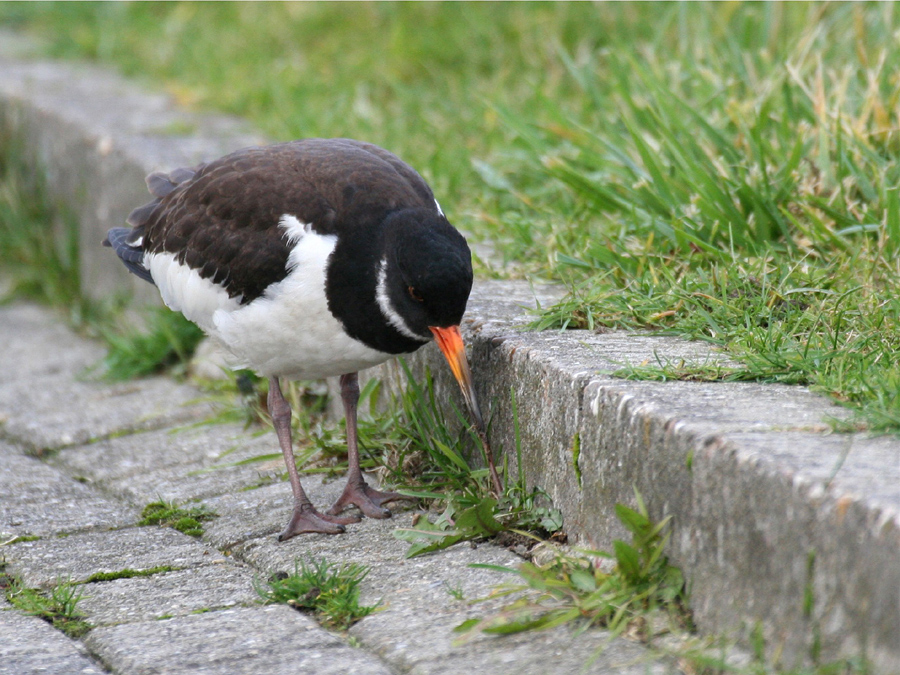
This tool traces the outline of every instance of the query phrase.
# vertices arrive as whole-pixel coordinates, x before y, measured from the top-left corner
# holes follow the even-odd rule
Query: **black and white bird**
[[[356,413],[359,392],[357,372],[419,348],[435,338],[447,359],[479,429],[483,426],[459,329],[473,281],[470,249],[462,235],[449,223],[428,185],[415,170],[381,147],[349,139],[308,139],[262,147],[250,147],[193,168],[149,175],[146,182],[154,201],[134,210],[127,220],[132,228],[113,228],[103,243],[112,247],[130,271],[157,286],[165,303],[198,325],[233,357],[235,367],[250,368],[269,379],[268,406],[288,470],[294,497],[294,511],[280,541],[305,532],[338,533],[357,518],[338,515],[348,506],[355,505],[368,517],[385,518],[392,514],[382,505],[401,497],[398,493],[377,491],[366,484],[359,466]],[[345,491],[326,514],[316,510],[301,487],[291,445],[290,408],[281,391],[279,379],[312,379],[339,375],[346,418],[349,470]]]

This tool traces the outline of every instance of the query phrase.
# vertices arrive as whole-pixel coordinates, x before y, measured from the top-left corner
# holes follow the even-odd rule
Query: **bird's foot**
[[[385,492],[376,490],[361,480],[357,482],[348,481],[342,494],[327,513],[333,515],[337,515],[351,505],[357,506],[366,517],[381,519],[390,518],[392,514],[390,510],[381,506],[385,503],[408,498],[396,492]]]
[[[284,531],[278,537],[278,541],[284,541],[297,535],[307,533],[339,534],[345,531],[345,525],[357,522],[361,519],[353,516],[347,517],[341,517],[334,515],[320,513],[310,504],[295,506],[291,519]]]

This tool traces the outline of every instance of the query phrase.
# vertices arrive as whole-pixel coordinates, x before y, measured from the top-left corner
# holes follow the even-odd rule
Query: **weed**
[[[51,203],[40,173],[29,166],[19,142],[3,133],[0,137],[0,260],[11,284],[3,299],[24,298],[43,303],[65,312],[70,324],[81,332],[104,339],[109,347],[109,353],[101,364],[107,377],[114,380],[127,379],[182,366],[189,359],[203,332],[180,315],[163,308],[147,310],[146,328],[138,330],[121,316],[125,298],[117,298],[102,302],[90,300],[82,294],[79,261],[79,228],[75,216],[62,207]]]
[[[480,447],[472,431],[459,411],[454,408],[460,430],[456,436],[452,433],[436,400],[430,371],[426,369],[424,387],[416,381],[405,362],[401,362],[408,382],[406,390],[400,395],[401,423],[399,427],[409,441],[403,452],[410,452],[413,448],[421,458],[420,484],[400,489],[402,493],[413,497],[446,502],[445,510],[432,522],[425,518],[418,519],[411,528],[398,528],[393,535],[412,544],[405,555],[409,557],[446,548],[460,542],[494,537],[503,532],[521,530],[546,536],[559,531],[562,526],[561,511],[550,506],[548,495],[536,487],[527,489],[522,463],[521,439],[518,430],[518,412],[514,392],[511,388],[511,402],[514,420],[514,437],[517,462],[517,482],[507,485],[499,500],[490,491],[487,469],[471,469],[463,447]]]
[[[120,579],[125,579],[139,577],[145,577],[172,571],[176,568],[169,566],[158,566],[142,570],[136,570],[128,568],[113,572],[100,572],[90,575],[83,583],[105,582]]]
[[[4,546],[18,544],[16,543],[35,541],[40,539],[40,537],[36,535],[17,535],[19,536],[14,536],[10,539],[4,542],[0,542],[0,546]]]
[[[452,586],[445,581],[444,583],[444,587],[447,593],[454,599],[458,601],[465,601],[465,595],[461,584],[459,584]]]
[[[256,589],[265,602],[287,604],[299,610],[311,611],[326,627],[345,631],[355,622],[373,612],[380,603],[370,606],[360,606],[359,601],[359,586],[368,574],[368,567],[353,563],[338,565],[330,563],[323,558],[318,560],[296,561],[293,575],[279,574],[269,579],[265,588],[257,582]]]
[[[84,615],[78,611],[77,606],[82,597],[82,590],[75,583],[68,581],[59,581],[47,592],[25,587],[18,580],[14,580],[6,591],[7,600],[16,608],[30,615],[37,616],[49,622],[56,628],[75,638],[81,637],[93,627],[84,619]]]
[[[492,596],[525,593],[522,597],[491,617],[468,620],[456,628],[457,632],[464,633],[477,630],[488,633],[505,634],[572,623],[581,631],[592,626],[607,627],[613,636],[621,634],[629,627],[647,641],[651,640],[656,628],[651,616],[660,613],[680,627],[691,627],[691,619],[687,608],[683,576],[678,569],[670,565],[664,551],[669,536],[662,533],[669,519],[652,523],[640,495],[636,492],[638,510],[617,504],[616,515],[633,536],[630,544],[620,540],[614,541],[614,554],[591,550],[588,557],[556,553],[553,560],[543,565],[525,562],[516,570],[494,565],[472,565],[517,575],[523,583],[507,585]],[[617,562],[612,572],[604,572],[597,560],[609,557]]]
[[[78,225],[72,215],[50,207],[46,188],[40,178],[40,172],[28,172],[21,145],[5,131],[0,137],[0,258],[12,284],[7,297],[21,297],[68,309],[72,321],[78,325],[89,311],[81,295],[78,268]]]
[[[178,313],[165,308],[151,308],[146,312],[147,326],[141,329],[118,330],[102,329],[102,333],[109,347],[108,355],[102,361],[104,376],[111,380],[125,380],[169,370],[176,365],[182,366],[187,363],[204,334],[201,329]]]
[[[218,516],[204,505],[200,505],[186,508],[164,501],[158,501],[147,504],[142,511],[141,519],[137,524],[141,526],[156,525],[163,527],[171,527],[190,536],[199,537],[204,533],[202,523]]]

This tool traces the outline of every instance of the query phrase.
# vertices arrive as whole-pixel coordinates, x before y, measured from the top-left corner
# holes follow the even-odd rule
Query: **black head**
[[[385,222],[385,257],[381,263],[384,271],[379,270],[379,302],[383,305],[385,292],[392,308],[401,318],[407,329],[424,339],[431,339],[430,327],[446,327],[458,325],[461,321],[472,286],[473,278],[470,249],[462,235],[438,212],[428,209],[409,209],[393,213]]]

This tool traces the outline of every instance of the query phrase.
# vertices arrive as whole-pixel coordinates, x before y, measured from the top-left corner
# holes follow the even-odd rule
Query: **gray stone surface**
[[[0,364],[3,370],[3,381],[13,382],[23,378],[38,378],[62,374],[71,377],[96,364],[105,354],[104,348],[97,342],[79,339],[53,314],[32,304],[22,303],[3,307],[0,316],[0,344],[5,345],[0,355]]]
[[[61,451],[50,462],[138,505],[161,499],[179,503],[237,491],[262,481],[279,480],[285,469],[274,432],[264,433],[255,437],[243,432],[241,426],[212,424],[191,428],[167,429],[115,438]],[[227,465],[273,453],[279,454],[275,459],[238,466]],[[194,390],[195,397],[200,393]]]
[[[0,607],[0,675],[91,675],[105,672],[103,668],[87,656],[87,652],[81,644],[68,638],[41,619],[23,614],[17,611]]]
[[[138,675],[175,672],[196,673],[270,673],[274,674],[363,673],[387,675],[391,672],[373,655],[346,647],[342,641],[323,630],[314,622],[288,607],[278,606],[225,610],[161,621],[130,624],[93,630],[86,639],[86,644],[115,673]]]
[[[198,392],[192,388],[161,377],[111,385],[83,377],[83,369],[94,364],[103,354],[103,349],[57,324],[52,329],[43,330],[49,318],[36,318],[34,308],[26,305],[0,306],[0,344],[16,345],[9,350],[0,350],[0,372],[12,374],[9,382],[22,381],[22,387],[0,387],[0,435],[24,445],[36,454],[117,434],[193,421],[208,416],[211,410],[208,404],[198,403]]]
[[[96,491],[32,457],[26,456],[0,440],[0,543],[16,536],[44,536],[90,529],[108,529],[122,526],[135,522],[139,515],[135,509],[119,501],[100,494]]]
[[[171,528],[142,527],[101,533],[78,534],[67,537],[18,543],[5,549],[3,554],[8,564],[7,571],[21,578],[27,587],[47,587],[61,580],[83,581],[96,572],[116,572],[125,569],[144,570],[167,565],[177,568],[185,568],[224,562],[222,554]]]
[[[162,617],[176,617],[213,609],[220,609],[240,605],[254,605],[260,598],[253,585],[255,573],[244,567],[224,562],[216,564],[141,577],[128,578],[88,584],[83,587],[84,596],[79,608],[95,626],[156,620]]]
[[[621,640],[610,641],[608,632],[594,631],[576,637],[566,628],[504,636],[481,636],[470,642],[454,647],[452,629],[458,622],[454,620],[434,621],[429,626],[430,630],[399,633],[392,627],[399,620],[416,626],[417,616],[377,615],[358,624],[352,632],[400,670],[415,675],[447,675],[459,673],[486,673],[508,675],[545,675],[549,673],[579,673],[603,675],[672,675],[683,672],[674,665],[659,659],[636,644]]]

